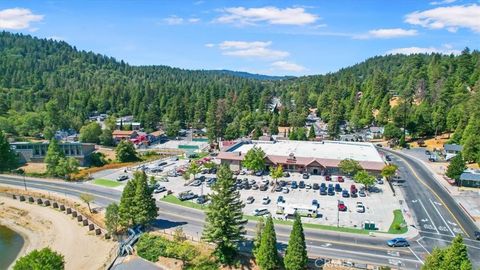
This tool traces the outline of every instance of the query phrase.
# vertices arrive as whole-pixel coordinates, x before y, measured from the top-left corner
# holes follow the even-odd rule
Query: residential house
[[[129,131],[119,130],[115,130],[112,132],[112,136],[116,144],[118,144],[121,140],[128,139],[128,140],[136,138],[138,135],[137,131],[133,130]]]

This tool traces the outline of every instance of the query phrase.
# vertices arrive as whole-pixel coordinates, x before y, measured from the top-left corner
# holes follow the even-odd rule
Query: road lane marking
[[[341,251],[341,253],[349,253],[359,255],[361,255],[373,257],[377,257],[387,259],[393,259],[398,260],[398,258],[397,257],[393,257],[386,255],[374,254],[356,251],[345,250],[341,250],[333,248],[327,248],[319,246],[312,246],[309,248],[314,249],[321,249],[335,251]],[[419,260],[415,260],[406,258],[402,258],[402,260],[416,263]],[[412,252],[407,252],[410,253]]]
[[[420,243],[420,239],[416,240],[416,241],[428,254],[432,254]]]
[[[452,242],[451,240],[447,240],[439,238],[436,238],[424,236],[424,238],[435,240],[443,242],[451,243]],[[469,245],[464,243],[465,246],[476,249],[480,250],[480,247]]]
[[[387,151],[398,157],[402,160],[403,160],[405,164],[406,164],[417,179],[418,180],[435,195],[440,202],[443,203],[450,214],[455,220],[459,225],[465,234],[469,237],[471,237],[468,233],[463,227],[462,225],[450,209],[435,191],[422,180],[406,159],[401,156],[402,155],[392,151],[385,150]]]
[[[451,232],[452,236],[455,236],[454,232],[451,229],[448,225],[448,224],[441,214],[440,212],[433,201],[430,198],[430,201],[433,207],[436,211],[442,220],[445,224],[449,231]]]
[[[390,250],[383,247],[376,246],[357,243],[351,243],[335,241],[325,240],[312,238],[307,236],[305,239],[311,241],[316,241],[327,242],[340,245],[357,247],[361,247],[379,250]],[[198,222],[204,222],[204,220],[200,219],[193,218],[169,212],[167,212],[165,216],[171,216],[176,217],[180,219],[188,220]],[[41,181],[36,181],[39,183],[35,183],[35,185],[53,188],[60,190],[67,190],[72,191],[76,193],[81,193],[81,191],[69,188],[46,185],[43,185]],[[186,208],[192,210],[197,210],[203,213],[203,211],[196,209],[183,206],[166,202],[162,202],[160,203],[174,205],[180,207]],[[119,201],[114,199],[100,195],[92,193],[93,196],[104,198],[111,201]],[[288,239],[290,235],[279,233],[277,233],[278,236],[282,236]],[[245,228],[246,230],[251,232],[256,233],[256,229]],[[13,182],[17,184],[23,184],[14,180],[12,181],[7,180],[5,181]],[[405,253],[407,251],[398,251]],[[50,191],[53,192],[58,192],[56,191]],[[5,179],[0,179],[3,181]],[[35,188],[38,189],[42,190],[39,188]]]
[[[430,222],[433,226],[434,230],[439,234],[439,232],[433,221],[433,220],[429,214],[421,200],[418,200],[418,201],[424,210],[427,216],[430,221]],[[427,228],[425,225],[427,224],[424,224],[424,227]]]
[[[409,247],[408,248],[411,252],[418,260],[420,262],[423,264],[424,264],[424,263],[416,253]]]

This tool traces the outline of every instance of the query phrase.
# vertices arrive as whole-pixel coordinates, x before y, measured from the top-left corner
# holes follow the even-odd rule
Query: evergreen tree
[[[453,240],[451,244],[447,248],[443,249],[435,248],[431,254],[426,257],[425,263],[422,267],[422,270],[458,270],[472,270],[472,265],[468,255],[466,246],[463,242],[462,234],[458,234]]]
[[[316,137],[314,126],[312,125],[309,130],[308,139],[310,140],[314,140]]]
[[[252,253],[255,259],[257,259],[259,247],[260,247],[261,241],[262,232],[265,226],[265,222],[263,217],[260,217],[256,225],[256,234],[254,239],[253,240],[253,244]]]
[[[34,269],[49,270],[61,270],[65,268],[64,256],[54,251],[47,247],[40,250],[34,250],[22,257],[17,260],[13,268],[15,270],[30,270]]]
[[[425,263],[422,267],[422,270],[433,270],[442,269],[442,263],[444,259],[445,252],[446,251],[439,248],[434,248],[431,254],[425,259]]]
[[[269,130],[271,135],[277,135],[279,131],[278,130],[278,117],[276,113],[274,113],[272,118],[271,118],[269,126]]]
[[[66,158],[64,157],[59,160],[57,167],[55,168],[54,175],[61,177],[66,177],[64,178],[69,179],[70,174],[79,172],[78,171],[79,164],[78,160],[72,157],[71,157]]]
[[[284,260],[284,265],[286,270],[301,270],[306,268],[308,261],[305,239],[301,218],[298,214],[295,217],[295,219],[292,230],[290,236],[289,241]]]
[[[210,196],[211,202],[208,207],[206,213],[206,221],[203,233],[203,239],[208,242],[216,244],[214,254],[219,261],[224,264],[233,264],[238,251],[238,242],[244,240],[244,236],[246,232],[242,221],[243,217],[242,209],[244,205],[240,198],[240,193],[235,188],[235,181],[229,168],[225,166],[221,166],[217,174],[218,181],[213,186]]]
[[[54,176],[57,175],[58,165],[60,164],[61,160],[65,158],[63,151],[61,151],[60,147],[56,139],[52,139],[49,144],[47,152],[44,161],[47,165],[47,174]]]
[[[155,203],[155,200],[152,195],[153,191],[148,185],[147,177],[144,172],[135,172],[134,177],[136,186],[135,191],[135,219],[135,224],[147,225],[157,217],[158,213],[157,214],[158,209]]]
[[[8,171],[14,169],[18,164],[17,157],[15,153],[11,148],[9,143],[4,133],[0,129],[0,172]]]
[[[122,162],[128,162],[137,161],[138,159],[136,151],[134,147],[133,143],[127,140],[122,140],[117,146],[115,150],[116,154],[116,157],[117,161]]]
[[[120,201],[119,208],[119,222],[122,226],[127,227],[132,226],[137,224],[135,219],[136,217],[136,207],[137,209],[135,197],[136,189],[136,178],[129,180],[124,188]]]
[[[101,134],[99,137],[99,141],[101,145],[108,146],[113,146],[114,144],[113,136],[112,134],[112,130],[108,128],[104,128],[106,129],[103,129]]]
[[[460,152],[450,160],[450,163],[447,168],[446,174],[449,178],[454,179],[457,184],[459,184],[460,176],[467,167],[466,168],[465,162],[463,158],[462,152]]]
[[[265,226],[261,234],[261,241],[257,253],[256,261],[261,270],[274,270],[280,268],[281,262],[276,246],[277,241],[276,239],[276,235],[273,223],[273,220],[271,216],[269,216],[266,221]]]

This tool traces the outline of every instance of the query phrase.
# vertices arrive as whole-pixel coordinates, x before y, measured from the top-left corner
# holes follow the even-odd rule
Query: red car
[[[357,192],[357,189],[355,185],[353,183],[350,188],[350,193],[352,193]]]
[[[344,203],[343,201],[338,201],[338,210],[341,211],[346,211],[347,209],[347,208]]]
[[[344,182],[344,178],[342,176],[338,176],[337,179],[338,182]]]
[[[325,176],[326,181],[331,181],[331,176],[327,175],[328,176]]]

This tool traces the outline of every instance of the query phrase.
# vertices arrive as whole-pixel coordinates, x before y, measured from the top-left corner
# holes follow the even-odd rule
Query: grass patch
[[[160,200],[171,203],[176,204],[183,206],[201,210],[205,210],[206,207],[202,205],[200,205],[191,201],[182,201],[175,196],[173,195],[167,195]]]
[[[407,232],[408,230],[407,226],[405,226],[405,222],[402,211],[403,210],[397,209],[393,211],[394,215],[394,219],[388,231],[388,233],[393,234],[402,234]]]
[[[115,181],[104,179],[96,179],[91,182],[94,184],[99,185],[107,187],[117,187],[123,184],[121,184]]]

